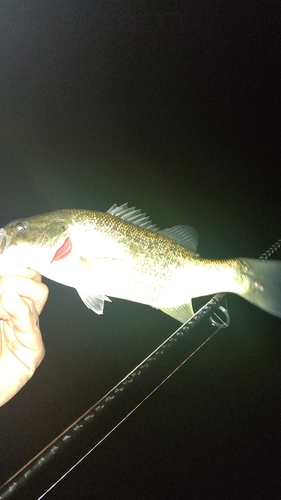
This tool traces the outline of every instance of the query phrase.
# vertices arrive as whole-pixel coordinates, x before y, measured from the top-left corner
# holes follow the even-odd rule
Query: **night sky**
[[[273,1],[154,1],[60,0],[45,2],[4,0],[0,7],[0,228],[13,219],[65,208],[80,208],[105,211],[116,202],[143,209],[160,228],[187,223],[198,231],[200,255],[208,258],[257,257],[280,237],[281,77],[280,5]],[[109,499],[276,499],[281,497],[281,320],[258,309],[237,296],[227,296],[231,327],[220,331],[129,418],[45,497],[49,500],[102,498]],[[11,476],[107,392],[178,327],[179,323],[158,311],[143,305],[117,300],[106,304],[102,317],[87,309],[74,290],[45,279],[51,294],[41,317],[41,328],[46,348],[46,357],[30,382],[0,410],[0,485]],[[80,444],[64,454],[53,469],[40,472],[15,498],[36,500],[78,457],[94,445],[95,425]],[[190,352],[215,330],[207,323],[203,330],[190,333]],[[95,424],[102,429],[103,418]],[[281,258],[280,249],[273,258]],[[173,365],[173,354],[167,362]]]

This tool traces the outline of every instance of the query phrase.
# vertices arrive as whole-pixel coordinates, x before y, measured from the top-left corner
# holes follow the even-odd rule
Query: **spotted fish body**
[[[45,276],[58,282],[75,288],[87,306],[99,314],[103,313],[104,303],[110,297],[116,297],[149,305],[162,310],[183,323],[193,315],[191,298],[221,292],[233,292],[243,296],[260,307],[277,316],[281,316],[280,299],[281,263],[277,261],[267,262],[251,259],[243,259],[214,261],[200,258],[197,253],[197,236],[194,230],[188,226],[178,226],[160,231],[141,211],[130,208],[126,204],[119,207],[115,205],[105,213],[85,210],[62,210],[11,222],[0,230],[0,274],[17,271],[17,266],[21,265],[35,269]]]

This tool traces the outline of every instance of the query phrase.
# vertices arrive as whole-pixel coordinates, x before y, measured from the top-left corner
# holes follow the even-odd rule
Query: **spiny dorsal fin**
[[[159,231],[155,224],[152,223],[148,216],[144,213],[142,213],[141,209],[135,209],[135,207],[129,208],[127,202],[119,207],[115,204],[106,212],[110,214],[119,217],[123,220],[140,227],[152,231]]]
[[[196,232],[192,227],[185,225],[179,225],[169,228],[159,231],[159,233],[171,239],[185,248],[196,256],[200,256],[197,252],[198,240],[198,236]]]
[[[106,212],[110,214],[121,218],[121,219],[145,229],[156,232],[158,232],[184,247],[195,256],[200,256],[197,252],[198,238],[196,231],[192,227],[185,225],[179,225],[159,231],[159,228],[149,220],[149,217],[139,209],[133,207],[129,208],[127,202],[119,207],[115,204]]]

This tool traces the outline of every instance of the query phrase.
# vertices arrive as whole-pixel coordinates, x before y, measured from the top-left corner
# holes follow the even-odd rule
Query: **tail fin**
[[[250,273],[254,275],[255,287],[245,294],[241,294],[245,299],[269,313],[279,317],[281,317],[281,261],[274,260],[270,261],[255,259],[243,259],[242,260],[249,268]]]

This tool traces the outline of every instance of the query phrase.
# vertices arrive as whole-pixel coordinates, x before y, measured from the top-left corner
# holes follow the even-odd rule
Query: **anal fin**
[[[190,303],[183,304],[179,306],[175,307],[165,308],[160,308],[161,311],[172,317],[182,323],[184,323],[190,319],[194,314],[194,313],[191,301]]]

